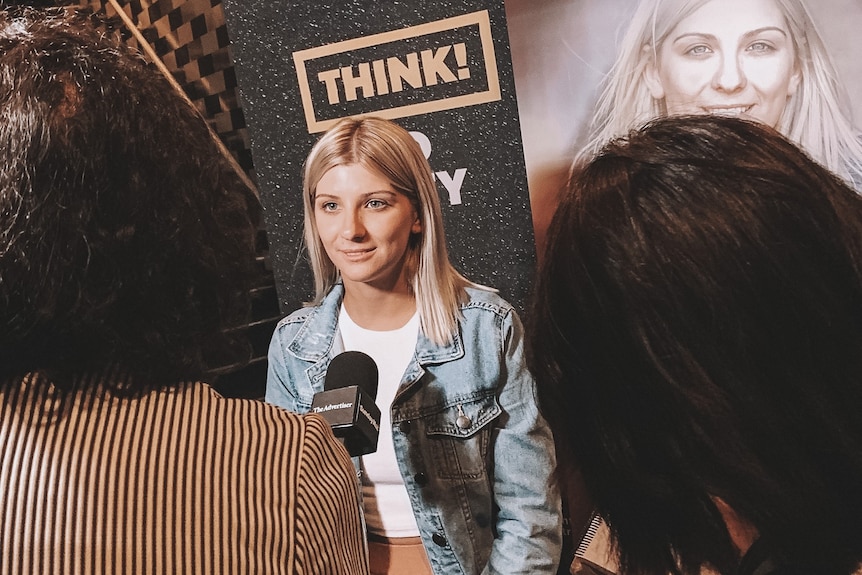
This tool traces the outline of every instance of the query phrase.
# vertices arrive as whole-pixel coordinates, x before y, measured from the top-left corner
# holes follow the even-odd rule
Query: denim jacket
[[[423,542],[435,574],[555,574],[561,551],[561,526],[560,495],[552,476],[556,461],[551,431],[537,409],[533,381],[524,364],[523,329],[514,309],[493,292],[468,288],[469,301],[461,305],[459,330],[451,343],[440,347],[419,333],[416,349],[391,406],[392,433],[397,458]],[[336,327],[344,287],[338,283],[319,305],[298,310],[278,323],[270,346],[266,401],[297,412],[309,412],[314,393],[322,391],[329,361],[344,349]]]

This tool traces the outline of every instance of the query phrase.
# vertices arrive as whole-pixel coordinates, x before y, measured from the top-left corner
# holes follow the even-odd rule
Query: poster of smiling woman
[[[860,189],[862,185],[862,151],[858,131],[859,102],[862,95],[862,65],[852,54],[858,53],[862,26],[862,4],[855,0],[659,0],[572,0],[551,2],[544,11],[531,13],[529,3],[521,0],[507,2],[513,34],[512,49],[535,223],[539,238],[554,204],[555,194],[574,158],[587,158],[605,143],[654,117],[672,114],[726,114],[751,118],[771,125],[801,145],[815,158]],[[540,36],[542,46],[528,45]]]

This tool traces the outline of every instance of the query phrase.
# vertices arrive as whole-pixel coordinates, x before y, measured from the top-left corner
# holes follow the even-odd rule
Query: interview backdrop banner
[[[450,252],[454,265],[474,281],[498,288],[504,297],[523,309],[535,260],[535,247],[503,0],[467,0],[456,3],[354,0],[294,1],[254,0],[225,0],[224,7],[233,46],[239,85],[250,133],[252,154],[264,206],[272,259],[282,310],[286,313],[300,306],[312,293],[311,274],[302,243],[302,166],[310,147],[325,130],[341,118],[354,115],[375,115],[393,119],[415,134],[432,166],[441,200]]]

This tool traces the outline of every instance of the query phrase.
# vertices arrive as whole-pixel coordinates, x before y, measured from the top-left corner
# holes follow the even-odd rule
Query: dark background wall
[[[393,119],[427,143],[441,201],[450,257],[457,269],[473,280],[498,289],[501,295],[523,311],[529,290],[535,259],[535,245],[503,0],[464,0],[458,3],[429,1],[421,4],[392,0],[320,0],[313,3],[260,0],[225,0],[224,6],[233,41],[237,73],[251,132],[251,141],[270,238],[272,260],[282,311],[288,314],[313,296],[311,275],[302,244],[303,213],[302,170],[307,153],[326,127],[347,116],[369,113]],[[410,68],[409,80],[402,80],[401,71]]]

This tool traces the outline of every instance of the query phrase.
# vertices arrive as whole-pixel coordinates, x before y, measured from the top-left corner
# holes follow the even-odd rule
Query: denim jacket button
[[[448,545],[448,541],[447,541],[446,537],[439,533],[434,533],[432,536],[432,540],[437,546],[444,547]]]
[[[411,425],[411,421],[409,420],[405,420],[400,423],[399,427],[401,432],[405,434],[409,434]]]
[[[464,415],[459,415],[456,420],[456,426],[460,429],[464,430],[469,428],[473,424],[470,418]]]
[[[419,486],[423,487],[428,483],[428,479],[425,473],[420,472],[420,473],[415,474],[414,479]]]

